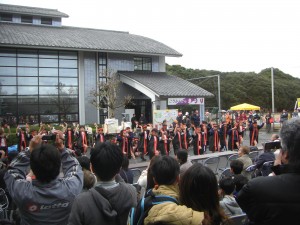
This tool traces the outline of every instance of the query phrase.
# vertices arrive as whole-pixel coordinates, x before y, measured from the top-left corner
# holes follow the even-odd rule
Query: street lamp
[[[218,77],[218,109],[219,107],[218,114],[218,119],[221,112],[221,104],[220,89],[220,75],[212,75],[210,76],[201,77],[195,78],[187,79],[188,81],[202,79],[217,77]]]

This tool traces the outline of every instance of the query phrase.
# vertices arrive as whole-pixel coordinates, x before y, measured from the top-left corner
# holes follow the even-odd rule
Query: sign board
[[[165,119],[168,125],[168,126],[173,123],[174,120],[176,120],[176,118],[178,115],[178,110],[176,109],[172,109],[168,110],[154,110],[153,115],[153,126],[159,128]]]
[[[117,133],[119,132],[118,127],[118,119],[105,119],[104,133],[108,133],[109,134],[113,133]]]
[[[204,98],[168,98],[168,105],[204,105]]]

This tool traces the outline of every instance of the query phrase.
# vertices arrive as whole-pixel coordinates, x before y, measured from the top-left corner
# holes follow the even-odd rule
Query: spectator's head
[[[129,160],[127,156],[123,156],[122,169],[126,171],[128,171],[129,165]]]
[[[87,170],[83,170],[83,178],[84,182],[83,185],[83,189],[87,189],[87,190],[92,188],[94,185],[96,181],[95,177],[91,171]]]
[[[146,190],[148,190],[154,188],[155,184],[153,179],[153,175],[151,170],[152,166],[156,160],[157,160],[162,156],[157,155],[159,156],[153,156],[150,161],[148,168],[147,175],[147,185]]]
[[[90,159],[86,156],[81,156],[77,157],[77,159],[83,170],[89,170],[90,172]]]
[[[197,211],[204,212],[204,217],[208,225],[209,224],[220,224],[223,220],[225,216],[223,212],[220,208],[219,201],[217,180],[215,175],[211,169],[200,164],[196,163],[189,168],[181,178],[179,185],[180,193],[180,200],[182,204]]]
[[[171,185],[178,181],[180,170],[178,162],[173,158],[168,156],[162,156],[154,161],[153,166],[152,164],[151,171],[153,175],[154,181],[154,182],[159,185]]]
[[[188,154],[186,150],[179,150],[177,153],[177,159],[179,163],[179,164],[183,164],[187,162]]]
[[[243,166],[244,166],[243,162],[239,160],[232,160],[230,164],[230,167],[233,174],[241,174],[242,170],[243,170]]]
[[[247,177],[244,176],[240,174],[235,176],[234,175],[233,181],[235,185],[235,191],[238,192],[242,189],[244,185],[248,183],[248,181]]]
[[[48,183],[53,180],[59,175],[61,163],[61,154],[58,149],[53,146],[53,145],[48,144],[44,144],[42,145],[38,145],[32,150],[30,160],[30,166],[37,180],[43,183]]]
[[[271,141],[281,141],[279,139],[279,135],[277,134],[272,134],[271,139]]]
[[[85,128],[82,124],[79,128],[80,132],[84,132],[85,130]]]
[[[289,164],[293,167],[300,169],[300,153],[299,149],[300,143],[300,119],[298,118],[292,118],[282,125],[282,127],[280,131],[281,142],[282,152],[282,162],[285,164]]]
[[[241,156],[245,155],[249,155],[250,151],[250,148],[247,146],[241,146],[238,151],[238,155]]]
[[[157,136],[158,134],[158,130],[155,128],[153,128],[151,132],[152,137],[153,136]]]
[[[233,192],[235,188],[235,184],[232,177],[226,177],[222,179],[219,182],[219,186],[221,194],[221,195],[225,196],[223,195],[231,195]]]
[[[91,156],[90,158],[92,170],[100,181],[109,181],[113,179],[119,172],[122,165],[123,159],[123,155],[121,149],[116,145],[109,143],[104,142],[106,143],[98,143],[95,147],[91,152]]]

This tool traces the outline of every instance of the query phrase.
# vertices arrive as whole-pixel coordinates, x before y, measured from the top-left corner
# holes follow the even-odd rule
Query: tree
[[[133,104],[132,99],[133,101],[133,97],[130,95],[126,95],[123,99],[119,97],[118,96],[120,82],[119,78],[117,74],[109,71],[105,71],[102,75],[103,79],[100,80],[97,84],[97,85],[96,89],[91,91],[90,94],[94,97],[91,101],[91,105],[92,104],[98,109],[108,108],[109,118],[114,118],[115,114],[115,110],[121,107],[125,107],[130,104]]]

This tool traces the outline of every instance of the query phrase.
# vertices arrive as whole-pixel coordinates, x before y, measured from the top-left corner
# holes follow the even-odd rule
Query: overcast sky
[[[172,0],[154,0],[148,1],[138,0],[36,0],[0,0],[0,3],[13,4],[57,9],[69,15],[69,18],[63,19],[63,25],[125,31],[157,40],[173,48],[183,54],[181,58],[167,57],[166,62],[172,65],[179,64],[187,68],[226,71],[241,71],[245,72],[252,71],[258,72],[266,68],[273,67],[278,68],[284,72],[300,78],[300,0],[190,0],[186,1]]]

